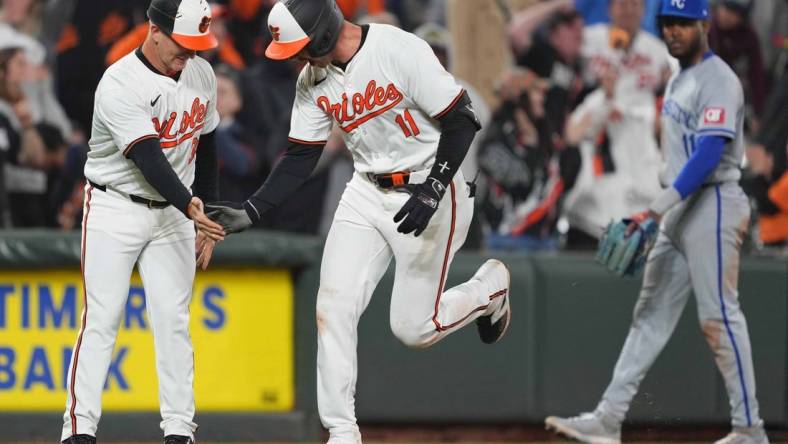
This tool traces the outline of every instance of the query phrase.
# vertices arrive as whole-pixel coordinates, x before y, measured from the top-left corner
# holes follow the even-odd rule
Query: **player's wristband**
[[[256,205],[250,199],[243,202],[242,206],[251,220],[254,222],[260,221],[262,217],[262,213],[266,210],[270,208],[270,205],[263,208],[258,209]],[[260,202],[257,203],[260,205]]]
[[[671,208],[682,200],[681,196],[674,186],[670,186],[661,193],[649,206],[649,210],[661,216],[663,215]]]

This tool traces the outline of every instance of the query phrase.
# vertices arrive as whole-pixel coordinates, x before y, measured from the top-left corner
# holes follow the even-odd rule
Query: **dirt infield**
[[[571,442],[535,426],[510,425],[490,426],[460,426],[456,425],[438,426],[381,426],[365,425],[361,427],[366,444],[406,443],[411,444],[442,444],[446,443],[479,444],[491,444],[495,443],[506,444],[571,444]],[[724,436],[728,431],[727,427],[721,426],[640,426],[634,425],[624,427],[622,442],[634,444],[652,444],[669,442],[675,444],[689,444],[714,442]],[[768,430],[771,444],[788,444],[788,430]],[[281,444],[264,441],[250,442],[200,441],[199,444]],[[161,444],[161,441],[136,442],[125,442],[111,441],[115,444]],[[298,444],[323,444],[328,438],[327,433],[320,442]],[[28,444],[46,444],[43,442],[32,442]],[[102,444],[110,441],[101,440]]]
[[[260,442],[249,442],[245,443],[229,442],[208,442],[200,441],[199,444],[278,444],[280,443]],[[573,444],[573,442],[557,441],[547,441],[543,442],[524,442],[521,444]],[[146,442],[124,443],[114,443],[117,444],[161,444],[160,440],[155,442]],[[706,443],[709,441],[693,441],[691,442],[676,442],[673,444],[698,444],[702,442]],[[657,444],[665,441],[655,441],[653,442],[632,442],[629,444]],[[442,442],[413,442],[410,444],[445,444]],[[462,441],[461,444],[482,444],[480,443],[468,442]],[[369,442],[366,444],[385,444],[381,442]],[[778,443],[772,442],[772,444],[788,444],[784,442]],[[298,443],[301,444],[321,444],[319,443]],[[281,443],[284,444],[291,444],[289,443]],[[44,444],[42,441],[40,444]],[[34,444],[38,443],[30,443]]]

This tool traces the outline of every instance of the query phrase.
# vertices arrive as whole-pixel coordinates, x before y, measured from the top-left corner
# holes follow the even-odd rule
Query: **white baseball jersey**
[[[404,343],[420,349],[431,345],[480,317],[508,313],[508,271],[500,262],[492,261],[481,267],[470,281],[445,289],[445,280],[455,253],[464,243],[473,214],[473,201],[461,170],[457,171],[424,232],[418,237],[398,232],[394,217],[410,198],[408,193],[378,187],[365,173],[387,173],[411,170],[409,181],[423,181],[434,161],[440,136],[439,117],[452,108],[464,90],[441,65],[426,42],[411,34],[391,26],[371,24],[360,48],[344,69],[331,65],[325,68],[307,66],[299,77],[291,121],[290,140],[297,143],[324,144],[333,124],[337,125],[354,159],[355,173],[342,194],[324,247],[316,309],[318,326],[317,387],[318,407],[322,423],[330,432],[330,443],[361,443],[360,432],[356,423],[354,395],[357,371],[356,345],[358,321],[368,303],[377,284],[394,258],[396,264],[395,279],[391,294],[390,323],[393,333]]]
[[[194,162],[200,134],[212,132],[218,125],[219,117],[216,108],[216,79],[210,64],[199,56],[188,61],[178,80],[158,73],[144,63],[136,51],[125,56],[106,70],[96,90],[90,147],[85,168],[85,176],[95,183],[109,186],[121,192],[156,200],[164,200],[157,191],[145,180],[140,171],[126,155],[136,142],[150,138],[158,138],[165,155],[175,172],[186,187],[191,187],[194,177],[195,166]]]
[[[622,112],[650,117],[652,122],[656,114],[654,94],[656,88],[662,83],[662,71],[671,66],[671,58],[663,42],[645,32],[637,32],[631,45],[627,50],[613,48],[610,43],[610,24],[597,24],[585,28],[582,54],[588,61],[584,75],[588,80],[597,81],[607,69],[617,69],[619,74],[615,92],[615,104]]]
[[[303,69],[298,80],[289,136],[291,141],[309,144],[323,144],[328,138],[333,121],[339,125],[345,142],[352,154],[356,171],[363,173],[387,173],[397,171],[417,171],[429,168],[433,164],[441,129],[436,120],[459,99],[464,90],[442,66],[427,43],[414,35],[389,25],[371,24],[363,45],[348,64],[345,71],[333,65],[323,68],[308,66]]]

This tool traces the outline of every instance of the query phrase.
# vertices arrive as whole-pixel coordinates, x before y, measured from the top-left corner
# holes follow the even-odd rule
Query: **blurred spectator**
[[[99,1],[76,1],[72,16],[67,19],[57,43],[56,82],[59,100],[70,116],[78,124],[80,131],[89,132],[91,127],[95,89],[105,69],[105,60],[107,52],[114,42],[122,36],[136,24],[145,20],[145,11],[149,0],[103,0]]]
[[[19,143],[19,126],[17,117],[11,102],[14,98],[14,91],[8,91],[7,82],[7,74],[9,62],[14,50],[10,48],[2,48],[0,51],[0,228],[10,227],[11,223],[10,218],[10,212],[7,193],[5,183],[5,168],[12,149]]]
[[[241,88],[244,97],[242,109],[237,116],[238,120],[250,131],[257,142],[255,148],[259,151],[257,156],[263,165],[272,165],[287,146],[288,142],[287,138],[290,121],[289,114],[295,95],[294,90],[297,77],[303,65],[297,61],[277,62],[262,57],[241,74]]]
[[[609,1],[589,0],[574,0],[575,7],[583,16],[584,20],[587,25],[592,25],[602,23],[608,23],[611,19],[609,8]],[[644,0],[644,13],[641,18],[639,26],[643,29],[654,35],[659,35],[656,19],[661,4],[661,0]]]
[[[227,29],[232,37],[234,46],[242,57],[247,66],[252,65],[256,59],[264,57],[264,49],[272,38],[267,31],[266,21],[268,13],[277,0],[228,0],[224,3],[228,5]]]
[[[574,5],[577,11],[581,13],[586,24],[591,25],[602,23],[606,23],[609,21],[608,10],[608,5],[604,2],[596,0],[575,0]]]
[[[788,170],[786,166],[786,151],[788,151],[788,144],[779,154],[771,152],[762,145],[755,144],[747,149],[747,157],[750,170],[756,175],[750,191],[756,202],[758,213],[759,236],[764,245],[768,247],[788,247]]]
[[[766,74],[769,79],[769,85],[776,85],[776,81],[788,63],[788,2],[784,0],[759,0],[753,2],[750,20],[758,36],[761,46]]]
[[[529,71],[521,68],[513,68],[504,76],[499,89],[502,104],[494,113],[481,145],[478,160],[482,175],[477,196],[478,204],[487,229],[486,246],[492,249],[553,250],[558,247],[558,239],[556,225],[559,215],[561,197],[573,184],[579,165],[579,157],[575,149],[556,146],[545,108],[547,83]]]
[[[0,22],[0,40],[7,46],[20,47],[24,49],[27,62],[23,85],[24,93],[27,99],[34,122],[48,122],[58,127],[65,138],[71,133],[71,124],[63,108],[57,100],[54,88],[53,79],[49,69],[45,62],[46,52],[43,45],[30,35],[22,33],[14,27],[14,23],[24,29],[35,29],[33,25],[23,26],[27,21],[18,19],[26,10],[19,10],[19,5],[27,5],[31,7],[36,4],[25,0],[20,2],[8,1],[3,2],[4,15],[12,19],[11,23]],[[12,9],[16,11],[12,14],[7,13],[7,5],[15,5]]]
[[[36,54],[28,54],[28,61],[35,65],[44,64],[51,69],[56,45],[66,19],[70,17],[77,0],[2,0],[0,7],[0,20],[20,33],[29,37],[36,42],[36,50],[41,52]]]
[[[46,190],[46,178],[44,174],[33,169],[47,167],[47,157],[44,144],[33,121],[29,103],[25,97],[22,85],[28,68],[25,53],[21,47],[0,47],[0,150],[2,150],[3,189],[0,198],[0,207],[3,226],[9,226],[9,220],[13,225],[27,226],[25,208],[16,204],[14,197],[20,193],[31,192],[43,195]],[[6,45],[13,42],[2,42]]]
[[[259,181],[257,156],[253,149],[247,141],[249,135],[248,131],[236,117],[244,102],[241,90],[239,74],[231,68],[225,65],[220,65],[215,68],[217,83],[217,111],[220,117],[220,124],[216,131],[216,141],[220,172],[219,181],[220,199],[225,200],[242,201],[252,192]]]
[[[568,114],[575,107],[583,88],[581,72],[581,49],[583,41],[583,20],[577,11],[566,9],[560,9],[550,16],[544,29],[537,30],[529,42],[519,43],[521,53],[517,54],[517,64],[534,72],[539,77],[546,80],[548,85],[544,104],[547,122],[555,145],[563,146],[562,131]],[[526,9],[522,14],[528,14],[530,10]],[[533,20],[520,23],[533,23]]]
[[[86,182],[84,176],[84,166],[87,159],[88,148],[84,141],[67,145],[65,149],[60,145],[63,141],[42,126],[40,130],[47,149],[58,154],[54,158],[60,167],[51,169],[48,174],[47,185],[48,205],[52,209],[48,224],[52,226],[68,230],[69,229],[80,228],[82,219],[82,208],[84,196],[84,186]]]
[[[446,4],[445,14],[446,28],[450,31],[454,48],[451,64],[452,74],[463,79],[473,85],[483,97],[491,109],[497,108],[499,100],[495,92],[497,83],[505,71],[511,66],[513,57],[507,29],[507,24],[511,17],[509,9],[503,6],[505,2],[500,0],[445,0]],[[521,0],[509,0],[505,3],[524,2]],[[529,3],[535,0],[523,0]]]
[[[751,124],[751,129],[757,131],[757,118],[761,116],[766,98],[765,93],[766,80],[759,40],[749,20],[749,13],[751,6],[751,0],[721,0],[714,10],[712,23],[709,35],[709,44],[712,50],[730,65],[742,82],[747,108],[747,123]]]
[[[788,103],[788,66],[786,66],[776,82],[767,102],[763,115],[761,127],[755,137],[756,143],[764,146],[770,152],[779,157],[782,152],[782,148],[788,141],[788,106],[785,105]]]
[[[755,200],[759,218],[759,239],[768,246],[784,244],[788,237],[788,179],[785,174],[788,163],[786,148],[788,144],[788,109],[785,105],[788,101],[788,68],[786,66],[767,102],[763,116],[761,128],[755,137],[755,141],[747,150],[748,167],[754,177],[744,177],[743,185],[750,196]]]
[[[553,16],[560,12],[568,12],[572,11],[573,0],[549,0],[540,2],[522,10],[512,17],[507,30],[512,47],[515,55],[522,54],[528,51],[534,42],[534,38],[537,37],[541,26]]]
[[[444,27],[446,26],[446,6],[447,0],[428,0],[428,3],[424,18],[425,18],[425,23],[434,23]]]
[[[581,153],[582,163],[575,187],[566,198],[563,208],[569,223],[567,247],[573,249],[595,249],[599,238],[608,222],[646,209],[649,204],[660,192],[659,172],[661,160],[654,134],[653,120],[632,114],[623,113],[615,107],[611,92],[616,78],[609,78],[603,87],[590,94],[572,115],[567,126],[567,142],[571,145],[577,144]]]
[[[34,168],[15,165],[8,168],[9,196],[13,225],[19,227],[56,227],[56,215],[60,204],[55,199],[61,185],[60,180],[65,163],[68,147],[59,130],[51,125],[44,123],[35,124],[35,129],[42,141],[44,148],[44,153],[40,164]]]
[[[41,18],[44,1],[40,0],[2,0],[0,3],[0,21],[1,21],[11,26],[20,32],[29,35],[36,35],[40,32],[42,23]]]
[[[604,226],[609,222],[644,210],[660,191],[658,174],[661,162],[656,136],[657,112],[657,95],[661,92],[671,73],[670,57],[664,44],[653,36],[639,29],[644,10],[644,0],[611,0],[609,4],[611,24],[598,24],[587,27],[584,34],[583,55],[587,59],[585,76],[589,85],[599,85],[572,114],[566,129],[567,144],[579,145],[583,160],[581,171],[574,189],[567,197],[564,204],[570,227],[568,242],[569,248],[595,247]]]
[[[396,16],[400,24],[402,29],[411,32],[419,26],[423,24],[427,21],[427,17],[430,7],[429,0],[390,0],[386,1],[374,0],[366,0],[368,7],[378,3],[382,3],[385,9]],[[339,0],[338,3],[341,3],[345,0]],[[367,13],[375,14],[371,11]],[[478,0],[475,3],[479,4]]]

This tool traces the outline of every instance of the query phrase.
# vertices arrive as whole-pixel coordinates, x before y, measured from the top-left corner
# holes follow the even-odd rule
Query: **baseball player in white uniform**
[[[209,30],[211,13],[206,0],[153,0],[148,10],[151,29],[143,45],[108,68],[96,89],[92,132],[85,172],[86,179],[81,260],[85,294],[82,322],[68,371],[66,408],[61,440],[67,444],[94,444],[101,411],[101,398],[121,317],[127,299],[131,274],[136,263],[146,290],[146,307],[154,338],[164,440],[165,444],[191,444],[194,432],[193,351],[189,334],[189,306],[196,263],[206,267],[215,241],[223,238],[223,229],[203,215],[201,199],[216,200],[218,167],[212,133],[220,121],[216,109],[216,82],[211,66],[194,52],[216,46],[216,40]],[[195,224],[201,230],[197,236],[201,256],[195,260]]]
[[[755,393],[755,385],[750,343],[745,318],[739,306],[737,288],[741,245],[747,229],[750,211],[748,200],[738,183],[743,152],[743,125],[744,101],[741,83],[727,64],[709,50],[706,34],[709,26],[707,0],[663,0],[659,18],[662,34],[671,54],[679,60],[682,69],[669,80],[662,110],[662,143],[667,163],[666,177],[671,185],[650,205],[647,213],[635,219],[651,219],[662,222],[656,242],[648,257],[642,288],[634,312],[632,325],[614,370],[613,378],[595,411],[571,418],[548,417],[547,427],[584,442],[613,444],[620,442],[621,424],[642,379],[672,334],[691,292],[695,294],[700,324],[725,383],[730,402],[733,431],[716,444],[768,444]],[[633,232],[637,221],[628,226]]]
[[[227,202],[206,205],[206,213],[229,233],[244,229],[295,190],[310,175],[333,124],[338,126],[354,160],[355,171],[343,194],[326,241],[317,304],[318,354],[318,404],[321,420],[330,432],[330,444],[362,442],[355,415],[354,396],[357,372],[357,324],[375,288],[393,258],[396,262],[395,281],[391,298],[390,325],[394,334],[407,346],[425,348],[475,320],[482,340],[491,344],[503,336],[509,324],[509,272],[501,261],[488,260],[469,281],[449,289],[443,288],[452,258],[464,241],[473,212],[472,189],[463,178],[459,167],[479,126],[467,95],[440,63],[426,42],[411,34],[387,25],[356,25],[345,21],[333,0],[290,0],[274,5],[267,20],[273,39],[265,54],[272,59],[298,58],[309,62],[299,76],[289,135],[292,146],[259,190],[243,204]]]
[[[650,34],[639,29],[644,10],[644,0],[611,0],[609,4],[611,23],[600,23],[585,27],[582,53],[587,62],[584,76],[587,83],[599,85],[572,114],[567,132],[572,140],[571,132],[582,132],[581,153],[583,157],[583,167],[574,188],[570,191],[564,205],[568,213],[570,224],[594,236],[601,234],[601,229],[612,219],[618,219],[645,209],[660,191],[659,170],[661,159],[657,144],[655,128],[657,113],[656,97],[660,94],[671,72],[671,58],[664,43]],[[600,134],[603,130],[607,137],[614,171],[600,176],[593,172],[593,159]]]

